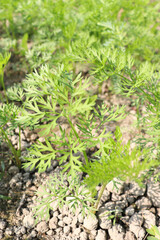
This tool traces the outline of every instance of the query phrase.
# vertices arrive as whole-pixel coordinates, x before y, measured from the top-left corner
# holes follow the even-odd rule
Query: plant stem
[[[19,125],[19,151],[21,154],[21,127]]]
[[[3,135],[4,135],[9,147],[10,147],[11,150],[14,156],[16,161],[16,164],[20,169],[21,165],[21,160],[20,160],[16,150],[13,146],[10,140],[5,132],[1,126],[0,129],[1,130]]]
[[[0,75],[0,85],[2,86],[4,93],[5,98],[8,104],[8,100],[5,87],[4,82],[4,76],[3,71]],[[2,102],[4,102],[3,97],[1,97]]]
[[[100,191],[99,195],[94,207],[96,209],[98,209],[98,206],[99,204],[104,191],[107,183],[106,182],[104,183],[103,184]],[[93,214],[95,214],[96,210],[95,211],[94,209]]]
[[[68,116],[65,116],[67,119],[74,133],[80,144],[82,143],[80,138],[79,137],[78,133],[77,133],[75,128]],[[86,164],[88,164],[89,160],[88,162],[88,158],[85,150],[84,152],[83,150],[83,154],[85,159]]]

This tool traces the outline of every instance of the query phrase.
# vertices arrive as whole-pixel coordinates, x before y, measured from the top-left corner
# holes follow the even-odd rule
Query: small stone
[[[35,133],[33,133],[30,137],[31,142],[32,141],[35,141],[38,137],[39,136]]]
[[[87,233],[85,232],[81,232],[80,235],[80,240],[87,240],[88,238]]]
[[[147,194],[148,198],[152,201],[154,207],[160,208],[160,183],[158,182],[155,183],[154,180],[153,182],[149,182],[147,185]]]
[[[124,240],[125,235],[123,227],[119,224],[115,224],[112,228],[108,230],[109,236],[110,236],[112,240],[118,240],[116,239],[120,240]]]
[[[47,235],[52,236],[54,234],[53,230],[49,230],[48,232],[47,230]]]
[[[152,226],[153,224],[153,226],[156,225],[156,219],[155,215],[148,210],[142,210],[142,215],[144,219],[144,227],[147,228],[151,228]]]
[[[79,213],[78,218],[79,223],[83,223],[84,219],[83,215],[81,213],[80,215]]]
[[[91,231],[90,232],[90,237],[89,235],[90,239],[93,239],[94,237],[94,240],[97,234],[97,230],[93,230]]]
[[[32,132],[27,128],[23,130],[24,134],[26,138],[29,138]]]
[[[125,209],[125,215],[130,216],[132,216],[135,212],[135,211],[134,207],[131,206]]]
[[[77,222],[78,221],[77,217],[73,217],[72,219],[72,223],[71,224],[72,228],[76,228]]]
[[[101,202],[105,202],[109,200],[110,200],[110,192],[106,189],[105,189],[101,198]]]
[[[157,208],[157,214],[160,218],[160,208]]]
[[[63,222],[68,225],[70,225],[72,221],[72,218],[70,217],[65,216],[63,219]]]
[[[81,231],[81,229],[80,228],[76,228],[73,230],[73,234],[76,236],[80,236],[79,235]]]
[[[43,137],[39,137],[38,140],[39,141],[43,143],[45,142],[45,138]]]
[[[156,209],[153,207],[149,209],[150,212],[154,214],[156,214]],[[158,216],[158,213],[157,214]]]
[[[7,229],[6,227],[5,234],[9,236],[10,236],[14,234],[13,228],[12,227],[8,227]]]
[[[32,230],[28,237],[28,239],[31,238],[31,239],[37,236],[37,232],[34,230]]]
[[[24,235],[26,233],[26,229],[23,225],[21,228],[21,233]]]
[[[129,194],[131,194],[136,198],[140,196],[143,196],[146,190],[145,188],[141,188],[137,183],[133,182],[131,183],[130,184]]]
[[[6,221],[5,221],[1,219],[0,220],[0,230],[4,230],[7,224]]]
[[[108,216],[104,216],[106,217],[100,217],[99,220],[99,224],[102,229],[108,229],[112,228],[112,220],[108,218],[110,217]]]
[[[49,220],[49,228],[52,229],[56,229],[57,228],[58,218],[54,216]]]
[[[22,184],[23,186],[22,182],[17,182],[16,184],[16,188],[17,190],[21,190],[22,188]]]
[[[125,217],[121,217],[120,219],[124,224],[128,226],[129,224],[129,216],[123,216]]]
[[[126,198],[127,200],[130,204],[134,203],[135,199],[132,195],[128,195]]]
[[[95,240],[106,240],[107,238],[106,231],[100,229],[99,231],[98,229],[98,233]]]
[[[22,179],[22,173],[17,173],[10,181],[9,183],[10,187],[10,188],[15,189],[13,188],[17,188],[17,183],[21,181]],[[21,186],[22,186],[22,185],[21,184]]]
[[[28,187],[32,186],[32,180],[28,180],[26,183],[26,188],[30,188]]]
[[[4,231],[0,230],[0,239],[3,239],[3,232]]]
[[[142,226],[143,222],[143,218],[142,214],[138,213],[134,213],[136,214],[132,215],[129,221],[129,224],[132,224],[138,226]]]
[[[16,145],[18,143],[19,139],[20,138],[16,135],[15,135],[11,137],[11,141],[13,145]]]
[[[15,231],[17,236],[21,236],[22,235],[21,230],[21,226],[17,227],[15,225],[14,229],[14,233]]]
[[[71,231],[71,227],[69,226],[64,226],[63,230],[64,232],[64,234],[68,235]]]
[[[32,215],[30,214],[26,216],[25,216],[23,220],[23,224],[25,227],[30,229],[34,227],[34,219]]]
[[[36,227],[36,230],[39,232],[44,233],[48,231],[48,226],[45,221],[42,221],[38,223]]]
[[[30,178],[30,173],[27,172],[23,174],[23,181],[25,182],[29,180]]]
[[[58,234],[62,234],[63,231],[61,227],[60,227],[56,229],[55,228],[55,232]]]
[[[151,201],[147,198],[146,197],[142,197],[142,199],[136,201],[135,203],[137,207],[139,210],[144,209],[150,209],[152,205]]]
[[[127,201],[116,201],[116,208],[119,207],[117,208],[123,209],[127,207],[128,205]]]
[[[141,227],[137,225],[131,224],[129,226],[129,230],[135,234],[136,238],[140,240],[144,239],[145,235],[145,230]]]
[[[99,210],[100,212],[100,209],[104,212],[104,211],[108,211],[115,210],[115,206],[116,206],[115,202],[109,202],[105,203],[103,208],[100,208]]]
[[[57,210],[55,212],[54,210],[53,217],[58,217],[59,214]]]
[[[19,173],[19,168],[16,166],[11,166],[8,170],[9,174],[13,175],[17,175],[15,174]]]
[[[111,200],[115,202],[118,201],[123,201],[123,200],[127,202],[126,195],[125,194],[119,195],[115,193],[112,193],[111,198]]]
[[[91,231],[95,229],[97,229],[98,225],[98,218],[97,220],[96,216],[92,216],[90,215],[87,217],[85,217],[84,222],[84,227],[89,230]]]
[[[136,240],[136,238],[134,234],[132,232],[128,231],[127,230],[125,237],[125,239],[123,240]]]
[[[58,210],[58,201],[54,200],[50,203],[50,205],[51,209],[55,211]],[[59,215],[59,214],[58,213],[58,215]]]
[[[25,216],[29,215],[30,212],[29,211],[27,208],[22,208],[22,214]]]
[[[59,221],[58,222],[58,226],[63,227],[64,226],[64,222],[61,220]]]

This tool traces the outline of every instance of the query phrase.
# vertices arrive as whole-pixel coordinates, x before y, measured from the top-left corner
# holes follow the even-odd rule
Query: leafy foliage
[[[65,206],[66,204],[74,213],[78,207],[81,210],[83,215],[88,211],[90,212],[94,209],[93,208],[92,206],[95,201],[94,200],[91,196],[89,192],[85,187],[85,186],[80,183],[79,177],[75,176],[74,178],[69,177],[66,181],[66,175],[65,175],[61,173],[50,178],[50,179],[46,185],[46,187],[41,189],[41,191],[37,192],[38,198],[37,206],[34,209],[35,215],[37,218],[37,222],[39,218],[43,218],[44,216],[49,217],[49,212],[52,208],[54,200],[55,204],[61,208]]]
[[[14,155],[17,156],[8,136],[16,126],[35,128],[39,130],[39,134],[45,138],[44,142],[35,142],[29,150],[24,167],[37,168],[39,172],[45,171],[51,164],[51,160],[57,160],[64,170],[59,179],[55,178],[48,183],[49,193],[45,190],[47,197],[41,199],[36,209],[37,213],[42,217],[47,208],[47,216],[54,198],[62,206],[67,203],[74,208],[80,204],[82,211],[93,210],[87,205],[87,201],[98,206],[94,198],[97,185],[102,185],[102,190],[97,201],[99,201],[106,184],[114,178],[135,180],[140,179],[141,172],[159,163],[160,149],[160,117],[159,48],[160,36],[158,19],[159,13],[159,1],[139,0],[135,1],[121,0],[108,1],[104,0],[81,0],[77,1],[49,0],[19,0],[1,0],[0,13],[0,24],[2,31],[0,55],[0,83],[8,100],[7,104],[0,105],[0,125],[1,135],[7,139]],[[93,93],[92,89],[93,83],[100,91],[102,83],[111,80],[111,89],[114,93],[123,95],[127,97],[136,96],[135,103],[137,114],[137,126],[144,134],[137,139],[135,148],[131,150],[129,142],[123,146],[121,130],[117,128],[114,135],[105,128],[106,123],[122,120],[125,116],[125,106],[114,106],[110,108],[103,103],[98,106],[98,93]],[[4,68],[10,57],[9,51],[21,56],[25,64],[25,71],[29,73],[21,84],[12,86],[5,92],[4,79]],[[90,159],[87,154],[87,150],[98,145],[100,146]],[[81,182],[76,178],[80,171],[88,175]],[[69,187],[64,185],[64,172],[69,183]],[[63,122],[69,126],[69,132],[62,126]],[[144,117],[141,110],[144,104],[146,109]],[[15,101],[21,103],[21,108],[14,105]],[[78,194],[82,194],[83,198],[79,198]]]
[[[150,236],[146,239],[151,240],[159,240],[160,238],[160,234],[159,230],[156,226],[153,226],[149,229],[147,229],[147,232],[151,235],[153,236]]]

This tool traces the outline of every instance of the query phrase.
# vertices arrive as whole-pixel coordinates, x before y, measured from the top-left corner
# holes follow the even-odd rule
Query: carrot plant
[[[57,160],[63,169],[63,174],[52,179],[47,186],[50,190],[45,199],[41,199],[36,209],[36,213],[43,217],[44,212],[49,213],[50,205],[53,200],[57,200],[60,206],[67,204],[72,207],[81,206],[84,213],[86,208],[94,213],[98,208],[101,197],[107,183],[116,177],[124,180],[128,179],[136,181],[141,172],[157,164],[160,143],[159,136],[160,117],[159,98],[159,45],[160,39],[158,18],[159,14],[159,1],[140,0],[136,1],[120,0],[109,1],[105,0],[54,1],[50,0],[28,1],[22,1],[1,0],[0,19],[3,40],[0,46],[9,49],[8,40],[16,47],[27,60],[31,72],[21,86],[8,88],[7,93],[8,99],[22,102],[22,108],[12,111],[16,108],[9,104],[1,106],[1,132],[5,137],[4,126],[11,121],[11,126],[26,126],[37,128],[40,135],[45,138],[45,142],[36,142],[29,150],[24,167],[37,168],[39,172],[45,171],[51,164],[51,160]],[[137,98],[135,103],[137,107],[138,127],[149,135],[148,139],[138,139],[136,148],[130,150],[130,141],[126,145],[122,145],[122,137],[121,130],[117,127],[114,134],[106,130],[106,124],[123,119],[126,115],[124,106],[113,106],[109,108],[104,103],[98,104],[99,100],[97,94],[92,94],[93,83],[100,91],[103,81],[111,80],[112,90],[129,98],[134,94]],[[141,113],[140,105],[144,102],[147,109],[145,117]],[[100,184],[101,188],[98,198],[96,199],[96,188]],[[88,152],[90,148],[95,149],[94,155],[88,157]],[[64,180],[66,176],[70,187],[66,187]],[[76,176],[83,173],[85,177],[81,180]],[[68,130],[64,128],[62,122],[69,126]],[[6,114],[10,106],[13,110]],[[147,145],[150,140],[151,148]],[[58,129],[59,134],[55,133]],[[153,154],[154,150],[158,151]]]
[[[0,137],[1,141],[5,141],[7,144],[13,155],[13,161],[20,169],[21,165],[21,161],[20,159],[21,153],[21,126],[17,123],[16,118],[17,118],[20,111],[20,109],[13,104],[11,103],[6,104],[0,105]],[[13,135],[13,131],[15,128],[19,128],[19,146],[18,150],[16,150],[11,141],[9,136],[11,136]]]
[[[124,180],[128,179],[138,181],[142,180],[139,175],[143,171],[157,164],[156,160],[150,157],[149,150],[138,146],[131,150],[129,141],[126,145],[122,144],[122,135],[118,126],[114,135],[105,128],[105,124],[111,122],[120,120],[125,117],[125,106],[108,108],[105,104],[97,105],[96,103],[97,95],[93,95],[87,90],[91,88],[91,82],[90,78],[83,79],[80,73],[74,79],[72,73],[67,72],[64,65],[60,65],[58,69],[50,69],[46,66],[42,67],[39,72],[36,71],[28,76],[21,89],[15,88],[11,88],[9,92],[15,100],[19,100],[26,99],[23,102],[23,110],[17,119],[17,123],[32,126],[39,129],[41,136],[45,137],[45,143],[39,141],[30,148],[23,167],[37,168],[41,173],[51,166],[51,161],[56,159],[63,168],[62,172],[72,183],[68,190],[63,182],[64,176],[61,174],[61,179],[57,176],[51,180],[47,187],[51,190],[46,199],[41,200],[36,210],[36,214],[43,216],[44,212],[49,213],[51,203],[55,200],[59,201],[59,205],[67,204],[73,208],[81,205],[83,214],[87,209],[95,213],[98,209],[99,203],[106,185],[115,177]],[[124,66],[123,60],[123,55],[114,63],[120,72]],[[97,144],[99,148],[90,158],[86,151],[93,147],[96,149]],[[101,184],[101,188],[98,198],[95,198],[96,192],[96,187]],[[77,173],[86,173],[82,181],[78,180]],[[69,127],[69,132],[60,125],[65,122]],[[113,65],[110,59],[107,67],[112,71]],[[82,190],[81,195],[85,194],[83,199],[78,197],[80,193],[78,189]],[[55,134],[58,126],[60,134]],[[126,65],[130,66],[131,58]],[[92,204],[88,206],[86,200]],[[83,189],[86,185],[87,192]]]

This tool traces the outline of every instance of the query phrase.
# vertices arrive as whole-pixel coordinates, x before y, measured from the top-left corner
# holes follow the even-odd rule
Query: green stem
[[[98,208],[98,206],[99,204],[104,191],[107,183],[105,182],[102,186],[97,200],[95,204],[94,209],[99,209]],[[96,211],[96,210],[94,210],[93,213],[94,215]]]
[[[2,73],[0,76],[0,83],[3,89],[5,98],[8,104],[8,100],[5,87],[4,82],[4,75],[2,71]],[[2,101],[3,102],[4,102],[3,97],[1,97]],[[4,71],[5,70],[1,70],[3,71]]]
[[[18,149],[21,154],[21,127],[19,125],[19,149]]]
[[[74,133],[80,144],[82,143],[80,138],[79,137],[78,133],[77,133],[75,128],[68,116],[65,116],[67,119]],[[86,164],[88,164],[89,160],[88,162],[88,158],[85,150],[84,152],[83,150],[83,154],[85,159]]]
[[[10,147],[11,150],[14,156],[16,161],[16,165],[20,168],[21,166],[21,161],[18,156],[17,153],[17,152],[13,146],[10,140],[5,132],[1,126],[0,128],[1,130],[3,135],[4,135],[9,147]]]

